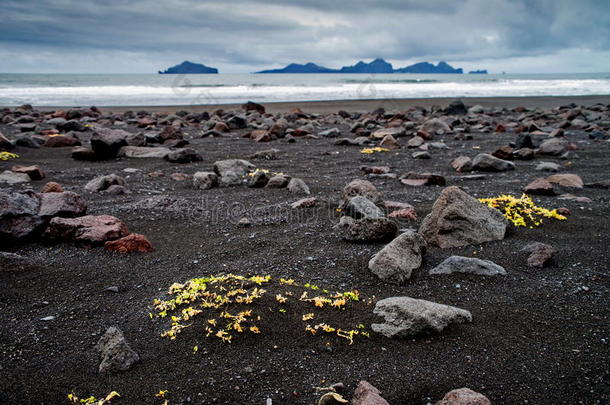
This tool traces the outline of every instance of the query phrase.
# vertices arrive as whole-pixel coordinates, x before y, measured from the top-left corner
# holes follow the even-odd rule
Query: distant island
[[[481,70],[477,70],[467,72],[470,74],[488,74],[488,71],[485,69]]]
[[[277,69],[264,70],[254,73],[370,73],[379,74],[394,73],[441,74],[463,74],[463,68],[454,68],[444,61],[439,62],[437,65],[427,62],[422,62],[402,68],[394,69],[391,63],[389,63],[382,59],[378,58],[369,63],[360,61],[356,64],[351,66],[345,66],[340,69],[334,69],[321,66],[314,63],[300,64],[292,63],[283,68]],[[487,71],[475,71],[482,73]]]
[[[218,69],[201,64],[185,61],[180,64],[169,68],[167,70],[157,72],[160,74],[218,74]]]

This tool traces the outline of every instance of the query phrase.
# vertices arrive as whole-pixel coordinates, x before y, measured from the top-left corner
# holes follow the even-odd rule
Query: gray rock
[[[245,177],[248,173],[256,168],[253,164],[248,161],[240,159],[228,159],[226,160],[216,161],[213,166],[214,172],[219,175],[221,179],[230,171],[234,174],[230,176],[236,175],[240,177]]]
[[[257,171],[249,176],[248,181],[248,187],[253,188],[261,188],[266,186],[269,181],[269,175],[263,171]]]
[[[331,136],[332,138],[337,137],[341,135],[341,131],[337,128],[332,128],[318,133],[319,136],[330,138]]]
[[[469,157],[465,156],[460,156],[456,158],[451,162],[451,166],[458,172],[468,172],[472,170],[473,168],[472,160]]]
[[[503,267],[496,264],[491,261],[468,257],[458,256],[451,256],[444,260],[441,264],[430,270],[429,274],[442,274],[465,273],[488,276],[501,275],[505,275],[506,271]]]
[[[357,220],[345,215],[335,227],[337,229],[341,232],[343,239],[352,242],[376,242],[387,241],[394,237],[397,231],[397,224],[386,218],[363,218]]]
[[[203,160],[202,156],[192,148],[183,148],[177,149],[172,151],[165,156],[164,159],[170,162],[175,163],[188,163],[195,162]]]
[[[367,217],[374,218],[381,218],[385,216],[382,210],[376,206],[373,202],[362,196],[356,196],[349,199],[345,205],[344,209],[346,214],[356,219]]]
[[[75,217],[84,215],[87,209],[87,205],[84,199],[79,195],[70,191],[61,192],[43,193],[40,196],[40,203],[41,201],[39,215],[43,217]]]
[[[352,181],[343,188],[342,193],[342,200],[347,200],[353,197],[357,196],[361,196],[365,197],[375,203],[381,203],[381,194],[374,185],[370,182],[366,180],[357,179]]]
[[[103,191],[114,185],[127,186],[126,182],[124,178],[115,174],[108,175],[104,175],[96,177],[89,182],[85,186],[85,190],[89,192],[98,192]]]
[[[7,170],[0,174],[0,183],[3,183],[11,185],[25,183],[32,181],[29,175],[24,173],[17,173]]]
[[[136,158],[165,158],[170,152],[170,148],[158,147],[151,147],[129,146],[124,146],[119,150],[118,155],[119,157]]]
[[[567,142],[561,138],[552,138],[544,141],[539,147],[538,153],[543,155],[547,155],[558,156],[565,152],[567,149]]]
[[[270,177],[268,182],[266,186],[268,188],[286,188],[288,185],[290,181],[290,177],[289,176],[281,175],[275,175]]]
[[[427,244],[423,238],[417,233],[413,231],[407,231],[393,240],[374,256],[369,262],[368,266],[370,270],[382,280],[398,284],[402,284],[411,277],[412,271],[419,268],[422,263],[422,256],[425,251]]]
[[[443,248],[458,247],[504,239],[507,223],[502,213],[496,209],[486,206],[457,187],[451,186],[444,189],[433,205],[431,213],[425,217],[420,227],[419,232],[428,243]]]
[[[306,195],[310,195],[311,194],[309,188],[305,182],[302,179],[298,178],[292,178],[289,182],[287,187],[290,192],[296,194]]]
[[[366,381],[363,380],[358,383],[358,385],[354,393],[351,402],[352,405],[389,405],[389,403],[381,396],[381,392],[376,388],[372,385]]]
[[[412,157],[415,159],[431,159],[431,156],[429,152],[425,151],[419,151],[412,153]]]
[[[211,172],[196,172],[193,176],[193,185],[195,189],[199,189],[204,190],[213,188],[218,186],[218,177],[215,173]]]
[[[511,170],[515,170],[515,164],[509,161],[497,158],[489,154],[481,153],[476,156],[473,160],[473,169],[477,170],[486,171],[491,171],[498,172]]]
[[[454,324],[468,323],[472,321],[472,316],[470,312],[459,308],[436,303],[424,300],[407,297],[392,297],[378,301],[373,312],[377,315],[384,317],[386,323],[380,324],[372,324],[371,327],[374,331],[390,338],[402,338],[411,337],[424,332],[440,332],[449,325]]]
[[[101,127],[96,127],[93,135],[91,139],[91,147],[98,159],[110,159],[116,157],[121,147],[127,146],[127,138],[132,134],[126,131],[118,129],[113,129]]]
[[[12,192],[0,190],[0,240],[5,239],[11,240],[24,238],[33,235],[45,222],[38,214],[40,207],[40,197],[32,192]]]
[[[256,152],[252,155],[251,154],[251,158],[256,159],[274,160],[278,159],[278,155],[281,151],[277,149],[272,149],[264,150]]]
[[[441,120],[437,118],[433,118],[424,122],[422,129],[429,132],[435,133],[440,135],[441,134],[450,133],[451,129],[448,124]]]
[[[130,347],[121,331],[115,327],[110,327],[99,340],[96,347],[100,354],[101,362],[98,369],[100,374],[109,374],[127,370],[140,360],[139,355]]]

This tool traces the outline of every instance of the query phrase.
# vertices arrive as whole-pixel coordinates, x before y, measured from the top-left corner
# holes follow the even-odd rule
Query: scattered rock
[[[537,152],[542,155],[547,155],[558,156],[564,153],[567,149],[567,142],[559,138],[552,138],[544,141],[540,146]]]
[[[295,209],[304,208],[309,208],[314,207],[317,203],[317,199],[313,197],[309,197],[311,198],[305,198],[297,201],[291,204],[291,208]]]
[[[167,157],[171,152],[169,148],[161,147],[152,147],[130,146],[125,146],[120,148],[117,155],[118,157],[137,158],[159,158],[163,159]]]
[[[425,143],[425,141],[422,137],[418,136],[414,136],[414,137],[410,139],[407,143],[407,147],[410,148],[414,148],[419,147]]]
[[[379,145],[381,147],[386,148],[390,150],[394,150],[402,148],[401,147],[397,140],[391,135],[386,135],[381,141]]]
[[[288,185],[290,181],[290,177],[283,175],[275,175],[271,177],[270,177],[268,182],[266,186],[268,188],[286,188]]]
[[[389,166],[361,166],[360,169],[366,174],[373,174],[378,175],[385,174],[389,173],[391,169],[390,168]]]
[[[170,152],[163,158],[166,160],[173,163],[188,163],[202,161],[203,159],[201,155],[192,148],[182,148]]]
[[[356,196],[351,198],[345,203],[345,207],[344,209],[345,213],[353,218],[358,219],[367,217],[374,218],[381,218],[385,216],[382,210],[379,208],[371,201],[365,197],[361,196]]]
[[[39,196],[32,192],[13,192],[0,190],[0,240],[8,239],[9,240],[26,238],[36,233],[44,223],[43,219],[38,214],[40,207],[40,201]]]
[[[123,130],[97,127],[91,138],[91,147],[98,159],[111,159],[116,157],[121,147],[127,146],[127,138],[132,135],[128,132]]]
[[[353,197],[357,196],[361,196],[365,197],[370,200],[374,203],[380,202],[381,198],[381,194],[373,184],[367,180],[355,179],[348,184],[343,188],[341,198],[345,201]]]
[[[290,192],[296,194],[306,195],[310,195],[311,194],[309,188],[305,182],[302,179],[298,178],[292,178],[289,182],[287,187]]]
[[[59,147],[69,147],[80,146],[81,144],[80,140],[72,136],[59,135],[57,136],[48,137],[44,145],[46,147],[54,148]]]
[[[384,128],[374,131],[370,136],[371,139],[383,139],[389,136],[396,142],[395,137],[399,137],[404,135],[405,133],[405,129],[400,127],[396,127],[398,128]]]
[[[537,242],[533,242],[524,247],[522,250],[523,251],[530,254],[527,260],[528,267],[539,267],[541,268],[551,260],[556,251],[552,246],[544,243]]]
[[[556,174],[548,177],[547,176],[547,180],[551,183],[557,184],[564,187],[575,188],[579,189],[584,187],[584,184],[580,176],[573,174]]]
[[[351,402],[352,405],[389,405],[389,403],[381,396],[381,392],[365,380],[359,382],[357,387],[353,395]]]
[[[465,156],[459,156],[451,162],[451,166],[458,172],[468,172],[472,170],[473,168],[472,160],[469,157]]]
[[[250,156],[252,157],[250,158],[257,159],[274,160],[278,159],[278,155],[280,151],[277,149],[270,149],[268,150],[259,151]]]
[[[113,251],[121,253],[131,253],[135,252],[142,253],[152,252],[154,250],[152,245],[148,239],[144,235],[132,233],[124,237],[117,240],[105,242],[104,246],[105,250],[109,251]]]
[[[87,205],[84,199],[79,195],[73,192],[67,191],[62,192],[42,193],[40,196],[40,210],[38,215],[42,217],[76,217],[84,215],[87,209]]]
[[[248,187],[253,188],[261,188],[266,186],[269,181],[269,176],[266,172],[262,171],[256,171],[249,176],[248,183]]]
[[[105,214],[100,216],[85,216],[74,218],[64,218],[56,217],[51,219],[49,226],[45,232],[45,236],[51,239],[65,240],[85,243],[86,244],[102,244],[109,240],[113,240],[121,238],[129,234],[127,226],[117,218]]]
[[[534,180],[523,188],[524,193],[534,195],[548,195],[552,196],[556,194],[554,187],[549,181],[544,178],[539,178]]]
[[[36,165],[30,166],[26,166],[16,165],[12,167],[11,171],[15,173],[24,173],[28,175],[30,179],[35,181],[40,180],[46,177],[46,175],[40,167]]]
[[[89,182],[85,186],[85,190],[89,192],[98,192],[106,190],[111,186],[114,185],[126,186],[126,182],[124,178],[115,174],[111,174],[109,175],[104,175],[96,177]]]
[[[495,157],[489,154],[481,153],[476,156],[473,160],[473,169],[477,170],[486,171],[498,172],[512,170],[516,169],[514,163],[501,159]]]
[[[368,266],[370,270],[382,280],[397,284],[402,284],[411,277],[412,271],[419,268],[422,263],[422,256],[426,249],[427,244],[423,238],[417,233],[413,231],[407,231],[393,240],[374,256],[369,262]]]
[[[472,316],[470,312],[459,308],[408,297],[391,297],[378,301],[375,306],[374,314],[384,317],[386,323],[380,324],[372,324],[371,327],[374,331],[390,338],[403,338],[415,336],[424,332],[440,332],[449,325],[454,324],[468,323],[472,321]]]
[[[378,242],[390,240],[394,237],[397,231],[397,227],[395,223],[386,218],[371,218],[367,217],[357,220],[347,216],[343,216],[336,228],[341,232],[344,239],[351,242]]]
[[[329,138],[333,138],[337,137],[341,135],[341,131],[337,128],[333,128],[323,131],[319,132],[318,135],[322,137]]]
[[[14,253],[4,252],[0,252],[0,272],[15,272],[28,271],[34,269],[36,267],[32,261],[27,258],[20,255]]]
[[[471,390],[467,388],[462,388],[453,390],[446,394],[441,401],[437,402],[436,405],[492,405],[490,400],[483,395],[477,392]]]
[[[255,169],[255,165],[245,160],[239,159],[228,159],[226,160],[216,161],[213,166],[214,172],[218,174],[220,178],[223,183],[232,184],[236,183],[234,182],[235,177],[240,178],[244,177],[251,171]]]
[[[431,156],[429,152],[425,151],[419,151],[412,153],[412,158],[417,159],[431,159]]]
[[[98,370],[100,374],[109,374],[127,370],[139,361],[140,357],[128,344],[122,332],[117,327],[109,327],[97,343],[96,348],[99,351],[101,360]]]
[[[451,129],[448,124],[441,120],[437,118],[433,118],[424,122],[422,129],[429,132],[438,134],[440,135],[448,133],[451,133]]]
[[[507,222],[502,213],[496,209],[484,205],[457,187],[451,186],[444,189],[439,197],[435,202],[429,215],[425,217],[420,227],[419,231],[428,243],[443,248],[458,247],[503,239],[506,232]]]
[[[538,162],[540,163],[536,166],[535,170],[540,171],[544,171],[557,172],[560,170],[560,166],[556,163],[552,162]]]
[[[416,187],[425,185],[427,186],[436,185],[445,186],[446,182],[445,178],[442,176],[429,173],[418,173],[410,172],[399,177],[402,184]]]
[[[429,274],[442,274],[465,273],[488,276],[501,275],[505,275],[506,271],[503,267],[496,264],[491,261],[468,257],[458,256],[450,256],[437,266],[429,271]]]
[[[193,176],[193,185],[195,189],[207,190],[213,188],[218,187],[218,177],[215,173],[211,172],[196,172]]]
[[[23,173],[17,173],[10,171],[6,170],[0,174],[0,183],[5,183],[11,185],[16,184],[27,183],[31,181],[30,175]]]
[[[98,160],[98,157],[92,149],[84,147],[79,147],[72,148],[71,157],[74,159],[80,161],[93,161]]]

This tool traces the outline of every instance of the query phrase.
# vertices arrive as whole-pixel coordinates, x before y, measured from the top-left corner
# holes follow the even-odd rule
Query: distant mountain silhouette
[[[160,74],[218,74],[218,69],[201,64],[185,61],[180,64],[169,68],[167,70],[157,72]]]
[[[260,71],[254,73],[335,73],[338,71],[320,66],[310,62],[306,64],[300,64],[292,63],[283,68],[279,69],[273,69]]]
[[[396,69],[393,71],[396,73],[407,73],[430,74],[463,74],[463,68],[454,68],[447,63],[442,61],[435,66],[434,64],[427,62],[422,62],[402,68]]]
[[[488,71],[485,69],[481,70],[477,70],[467,72],[470,74],[488,74]]]
[[[417,73],[421,74],[438,73],[463,74],[463,68],[454,68],[444,61],[439,62],[437,65],[427,62],[423,62],[394,70],[391,64],[382,59],[378,58],[369,63],[361,61],[351,66],[345,66],[340,69],[334,69],[321,66],[314,63],[300,64],[292,63],[283,68],[277,69],[264,70],[254,73],[343,73],[347,74],[356,73],[380,74],[397,73]]]

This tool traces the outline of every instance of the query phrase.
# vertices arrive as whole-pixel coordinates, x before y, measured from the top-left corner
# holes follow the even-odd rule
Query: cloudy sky
[[[329,67],[338,67],[381,56],[398,68],[421,61],[446,61],[465,70],[486,68],[492,72],[610,72],[610,0],[300,0],[205,1],[196,0],[2,0],[0,18],[0,72],[115,73],[149,73],[188,60],[219,68],[222,73],[243,73],[268,68],[280,67],[291,62],[313,62]]]

